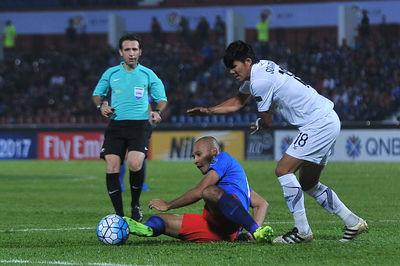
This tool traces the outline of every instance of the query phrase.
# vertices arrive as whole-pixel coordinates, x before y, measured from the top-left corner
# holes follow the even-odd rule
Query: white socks
[[[336,215],[341,218],[347,227],[351,227],[357,224],[360,218],[353,213],[342,203],[338,197],[335,192],[328,187],[320,183],[319,182],[316,186],[305,192],[313,197],[321,206],[329,212]]]
[[[310,228],[307,219],[304,204],[304,196],[300,185],[295,175],[293,174],[286,174],[286,175],[279,177],[278,180],[282,186],[283,192],[288,208],[293,215],[295,224],[300,234],[306,234],[310,233]],[[340,217],[347,227],[355,226],[359,221],[360,218],[349,210],[340,200],[334,191],[319,182],[316,186],[305,192],[313,197],[321,206],[329,212]]]
[[[300,234],[310,234],[310,228],[306,216],[304,204],[304,196],[300,185],[295,175],[293,174],[287,174],[278,178],[278,180],[282,187],[284,196],[288,207],[294,218],[295,226],[298,230]]]

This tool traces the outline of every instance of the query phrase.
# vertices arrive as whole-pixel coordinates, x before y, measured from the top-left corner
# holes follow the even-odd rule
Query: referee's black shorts
[[[111,120],[105,131],[104,137],[104,141],[102,149],[100,154],[100,158],[105,159],[105,155],[112,154],[118,155],[121,159],[121,163],[125,160],[125,156],[127,151],[139,151],[144,153],[147,158],[147,153],[149,144],[149,140],[152,132],[152,128],[148,120]]]

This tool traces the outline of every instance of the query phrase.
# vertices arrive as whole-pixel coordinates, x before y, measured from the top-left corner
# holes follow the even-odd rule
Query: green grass
[[[132,235],[124,246],[108,246],[100,244],[96,237],[95,228],[99,220],[104,216],[113,212],[105,187],[105,164],[101,161],[2,161],[0,177],[0,264],[16,265],[25,263],[36,264],[58,264],[105,265],[109,264],[172,265],[318,265],[399,265],[400,249],[398,228],[400,225],[399,181],[400,163],[343,163],[333,162],[328,164],[321,181],[335,190],[344,203],[357,214],[367,220],[371,231],[350,243],[342,243],[338,241],[342,235],[343,224],[337,217],[329,214],[307,195],[305,199],[308,219],[314,234],[314,241],[308,244],[298,245],[270,245],[254,243],[209,243],[203,244],[187,243],[165,236],[154,238],[139,238]],[[146,207],[150,198],[161,198],[167,200],[172,200],[197,184],[203,177],[191,162],[155,162],[149,161],[148,166],[147,183],[151,190],[142,194],[141,201],[146,219],[157,212]],[[258,193],[267,199],[270,205],[266,223],[272,226],[277,234],[282,234],[292,228],[292,219],[282,195],[282,190],[274,175],[275,161],[244,161],[243,165],[247,173],[250,184]],[[171,211],[180,214],[184,212],[198,213],[202,211],[203,203],[199,202],[191,206]],[[124,192],[125,212],[129,213],[130,192]],[[126,177],[125,184],[129,183]]]

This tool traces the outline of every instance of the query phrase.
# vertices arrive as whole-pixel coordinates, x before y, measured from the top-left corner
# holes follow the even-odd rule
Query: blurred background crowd
[[[339,46],[335,39],[316,39],[311,36],[305,42],[294,45],[278,38],[262,41],[258,39],[250,40],[259,58],[272,60],[297,76],[335,103],[335,108],[342,121],[375,121],[390,120],[398,115],[400,104],[400,38],[391,35],[383,26],[373,33],[367,28],[360,28],[356,44],[353,48],[344,42]],[[62,48],[55,46],[49,49],[36,49],[34,53],[16,49],[5,50],[5,58],[0,63],[0,124],[20,124],[81,123],[90,124],[107,123],[106,119],[102,118],[91,101],[91,95],[101,75],[108,67],[119,64],[120,60],[118,51],[105,45],[87,48],[86,36],[80,35],[72,28],[67,28],[63,39],[65,44]],[[182,17],[179,29],[172,37],[163,32],[156,18],[153,18],[152,30],[143,43],[143,53],[140,63],[154,70],[165,85],[169,102],[169,109],[163,115],[166,122],[177,124],[247,124],[257,117],[256,104],[249,104],[236,115],[190,118],[185,115],[187,109],[196,106],[212,106],[235,94],[239,85],[234,79],[230,77],[221,60],[225,46],[225,22],[218,17],[214,26],[202,18],[195,30],[188,30]],[[285,125],[285,121],[275,116],[278,125]]]

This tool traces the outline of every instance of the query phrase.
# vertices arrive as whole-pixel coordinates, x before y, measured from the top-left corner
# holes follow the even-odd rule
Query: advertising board
[[[332,154],[329,160],[332,161],[377,161],[400,162],[400,129],[343,129],[340,134],[337,140]],[[275,160],[279,160],[298,133],[298,130],[276,130],[274,138],[275,139],[274,156]]]
[[[38,134],[38,159],[65,160],[88,160],[99,159],[99,156],[103,142],[104,136],[104,132],[70,132],[66,133],[52,132],[43,132]]]
[[[151,145],[152,157],[153,160],[191,160],[191,157],[195,140],[200,137],[205,136],[211,136],[215,137],[220,145],[222,151],[226,151],[239,160],[244,159],[244,132],[240,130],[215,131],[211,130],[209,131],[170,131],[154,132],[152,136],[152,141]]]
[[[0,160],[11,159],[33,159],[37,158],[37,141],[36,134],[24,133],[0,133]]]

